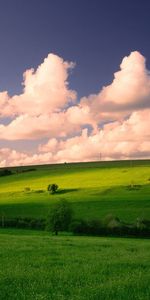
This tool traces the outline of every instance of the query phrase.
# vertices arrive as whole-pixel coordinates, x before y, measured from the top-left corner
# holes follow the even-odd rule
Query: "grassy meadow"
[[[10,168],[15,174],[13,175],[0,177],[0,216],[13,217],[45,217],[52,204],[61,199],[67,199],[71,204],[75,213],[75,217],[87,219],[97,218],[101,218],[108,214],[112,214],[126,221],[134,221],[137,217],[150,218],[150,161],[139,161],[98,162],[50,165],[40,166],[35,166],[35,170],[28,172],[21,172],[32,167],[26,167]],[[47,186],[51,183],[56,183],[60,186],[58,192],[54,195],[50,195],[47,191]],[[135,185],[135,188],[130,188],[130,185]],[[25,189],[30,187],[30,192]]]
[[[0,300],[111,300],[150,300],[150,239],[100,237],[74,236],[68,233],[55,236],[45,231],[10,229],[2,228],[0,232]],[[138,217],[150,219],[150,161],[124,161],[120,162],[99,162],[50,165],[42,166],[10,168],[14,175],[0,177],[0,216],[9,217],[22,217],[45,218],[52,205],[62,198],[69,201],[74,209],[75,217],[86,219],[100,219],[109,214],[117,216],[125,221],[134,222]],[[47,186],[52,183],[60,185],[57,193],[53,195],[48,193]],[[29,171],[30,167],[34,170]]]
[[[42,300],[100,300],[150,300],[150,240],[111,238],[81,237],[67,236],[52,236],[48,233],[44,232],[19,230],[10,230],[2,229],[0,232],[0,256],[1,260],[0,281],[0,300]]]

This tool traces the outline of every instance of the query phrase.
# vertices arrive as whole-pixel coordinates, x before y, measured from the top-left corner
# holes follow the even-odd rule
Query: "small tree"
[[[47,188],[47,190],[53,194],[55,194],[58,188],[58,185],[56,184],[49,184]]]
[[[48,228],[49,229],[57,235],[59,231],[67,231],[72,220],[72,217],[73,213],[69,203],[65,200],[61,200],[53,206],[50,211],[47,222]]]

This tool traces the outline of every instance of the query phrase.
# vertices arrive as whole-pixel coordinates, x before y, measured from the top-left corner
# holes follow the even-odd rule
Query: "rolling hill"
[[[61,199],[65,199],[70,202],[74,210],[76,217],[86,219],[101,218],[108,214],[112,214],[126,221],[133,221],[138,217],[146,218],[150,219],[150,160],[138,160],[134,161],[99,162],[65,164],[34,166],[9,168],[13,174],[8,176],[0,176],[0,216],[13,217],[21,216],[22,217],[46,217],[51,205]],[[47,187],[51,183],[56,183],[60,186],[58,192],[54,195],[48,194]]]

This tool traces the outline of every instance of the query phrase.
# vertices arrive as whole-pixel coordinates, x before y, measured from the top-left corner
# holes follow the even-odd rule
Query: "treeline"
[[[3,216],[1,216],[1,220],[0,225],[1,228],[13,228],[32,229],[41,230],[45,230],[46,226],[46,220],[44,219],[26,218],[21,217],[13,218],[7,218]]]
[[[28,172],[36,171],[36,168],[28,168],[22,169],[24,168],[15,169],[17,168],[12,169],[4,168],[5,169],[1,169],[0,172],[0,177],[14,175],[14,174],[18,174]]]
[[[7,169],[4,169],[0,170],[0,177],[5,176],[13,175],[13,172],[11,170]]]
[[[77,235],[100,236],[106,236],[139,237],[150,237],[150,220],[142,219],[137,219],[136,223],[131,224],[127,224],[123,222],[118,218],[110,215],[101,220],[86,220],[80,219],[72,220],[68,226],[69,227],[64,230]],[[16,218],[6,218],[3,216],[0,217],[0,228],[11,228],[26,229],[45,230],[49,230],[49,220],[45,219],[27,218],[20,217]],[[63,231],[62,229],[58,231]]]
[[[135,237],[150,237],[150,222],[149,220],[141,219],[137,219],[136,223],[131,224],[127,224],[119,220],[119,218],[111,216],[105,216],[107,217],[102,220],[88,220],[90,221],[83,220],[79,220],[73,221],[70,225],[70,229],[74,234],[79,235],[103,236],[122,236],[126,237],[130,236]]]

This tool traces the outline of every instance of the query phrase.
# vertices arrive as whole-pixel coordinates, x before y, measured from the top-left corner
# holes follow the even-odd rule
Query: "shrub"
[[[13,175],[13,172],[11,170],[7,169],[4,169],[0,171],[0,176],[6,176]]]
[[[74,233],[75,234],[87,234],[88,229],[87,222],[84,220],[73,220],[70,225],[69,227],[70,231]]]
[[[52,207],[50,211],[49,215],[47,219],[47,228],[49,229],[57,235],[59,231],[67,231],[69,228],[70,223],[71,223],[73,211],[72,210],[69,203],[65,200],[61,200]]]
[[[27,192],[31,191],[30,187],[26,187],[25,186],[24,191]]]
[[[29,229],[33,229],[44,230],[45,228],[45,223],[46,225],[45,219],[36,219],[26,218],[22,218],[18,217],[20,218],[12,218],[14,219],[8,218],[10,219],[4,218],[5,219],[1,222],[0,223],[0,227],[16,228]]]
[[[88,221],[82,220],[74,220],[70,225],[70,232],[71,230],[74,234],[78,234],[93,235],[103,235],[104,233],[104,228],[101,221],[99,220],[92,220]]]
[[[110,225],[110,228],[112,223],[112,228],[114,224],[115,225],[119,223],[120,223],[120,222],[119,218],[114,216],[111,214],[108,215],[106,215],[103,220],[103,222],[104,226],[108,226],[109,227]]]
[[[58,185],[54,183],[53,184],[49,184],[47,188],[48,191],[52,193],[51,194],[57,193],[56,192],[58,188]]]

